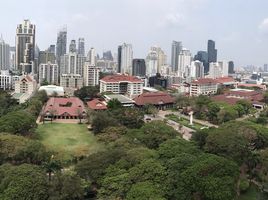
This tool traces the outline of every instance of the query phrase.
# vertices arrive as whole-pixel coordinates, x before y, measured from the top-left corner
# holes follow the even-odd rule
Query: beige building
[[[99,80],[100,68],[95,66],[96,65],[91,65],[90,63],[86,62],[84,66],[84,73],[83,77],[84,81],[84,86],[94,86],[99,85]]]
[[[216,94],[217,93],[218,85],[217,81],[214,79],[207,78],[203,78],[201,79],[195,80],[191,82],[190,87],[190,96],[208,95]]]
[[[23,103],[25,102],[33,95],[37,88],[37,83],[35,79],[32,76],[28,75],[22,75],[15,83],[15,92],[13,95],[13,97],[19,101],[19,103]]]
[[[82,86],[83,88],[83,79],[81,75],[77,74],[62,74],[60,78],[60,87],[61,85],[64,89],[66,94],[72,96],[75,90],[80,89]]]

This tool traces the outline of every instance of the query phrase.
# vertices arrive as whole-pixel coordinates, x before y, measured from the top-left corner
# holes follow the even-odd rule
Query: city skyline
[[[56,44],[57,34],[60,29],[66,24],[68,28],[68,34],[67,45],[72,39],[85,38],[86,51],[93,47],[100,53],[105,50],[111,50],[116,54],[118,45],[124,42],[129,43],[133,45],[134,58],[145,58],[151,46],[155,45],[159,46],[165,51],[168,56],[168,63],[170,63],[171,58],[171,44],[173,40],[182,41],[184,47],[190,50],[193,55],[202,50],[206,50],[207,40],[211,39],[215,41],[219,60],[234,60],[235,66],[256,65],[262,66],[268,62],[267,56],[268,48],[267,44],[268,40],[268,13],[267,15],[264,8],[268,6],[268,2],[261,0],[253,2],[239,0],[233,1],[191,0],[170,0],[166,1],[162,0],[143,0],[133,1],[129,0],[97,1],[84,2],[80,0],[75,4],[61,0],[40,2],[30,14],[20,14],[19,10],[23,10],[30,4],[35,5],[37,1],[29,0],[21,2],[12,1],[3,3],[2,8],[3,14],[5,18],[0,19],[3,28],[1,31],[4,40],[11,46],[15,46],[15,42],[16,26],[24,19],[29,19],[32,23],[36,25],[36,43],[41,50],[47,49],[50,44]],[[254,12],[254,16],[249,14]],[[222,14],[225,10],[226,14]]]

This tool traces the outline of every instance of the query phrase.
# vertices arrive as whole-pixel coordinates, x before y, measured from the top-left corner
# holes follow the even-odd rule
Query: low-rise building
[[[85,118],[86,112],[86,111],[85,107],[83,103],[80,99],[76,97],[66,98],[61,98],[51,97],[46,104],[42,112],[45,118],[60,119],[80,119]]]
[[[27,101],[33,94],[36,91],[37,87],[37,83],[36,81],[32,76],[28,75],[22,75],[19,80],[15,82],[15,93],[13,94],[13,98],[17,99],[20,102],[18,103],[23,103]]]
[[[89,109],[97,111],[102,110],[107,110],[107,103],[104,101],[100,99],[96,99],[98,98],[92,100],[88,102],[87,101],[87,105]]]
[[[198,79],[191,82],[190,85],[190,96],[208,95],[212,95],[217,93],[218,85],[217,81],[214,80],[216,79],[206,78],[201,78],[203,79]]]
[[[134,96],[141,94],[143,89],[143,81],[137,77],[124,75],[110,75],[105,77],[100,80],[100,91],[101,93],[106,92],[110,92],[110,93],[127,95],[131,97]]]
[[[8,70],[1,70],[0,73],[0,89],[7,90],[11,90],[12,88],[12,76],[10,74]]]
[[[107,103],[111,100],[113,99],[117,99],[122,105],[122,106],[127,107],[133,107],[135,103],[136,102],[131,99],[123,95],[119,94],[112,94],[110,95],[104,95],[104,97]]]
[[[147,93],[144,93],[140,95],[135,98],[134,97],[135,104],[136,106],[141,107],[142,107],[149,104],[153,105],[159,109],[164,110],[167,108],[172,108],[175,102],[175,100],[172,96],[167,93],[161,92],[151,92]]]

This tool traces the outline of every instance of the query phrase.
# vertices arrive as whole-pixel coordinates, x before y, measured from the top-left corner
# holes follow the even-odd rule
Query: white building
[[[87,58],[82,55],[78,54],[75,52],[70,52],[69,54],[65,54],[65,55],[61,57],[60,72],[60,74],[78,74],[82,76],[83,74],[83,67],[86,60],[86,59]]]
[[[183,48],[178,57],[178,76],[181,77],[186,77],[187,73],[187,68],[189,68],[191,64],[192,58],[191,52],[188,50],[184,48]]]
[[[83,77],[84,81],[84,86],[94,86],[99,85],[99,80],[100,68],[95,66],[96,65],[91,65],[90,63],[86,62],[84,66],[84,73]]]
[[[151,46],[151,51],[153,51],[157,53],[157,73],[160,73],[161,69],[161,67],[166,65],[167,63],[167,56],[163,50],[160,47],[154,46],[152,48]]]
[[[96,52],[95,48],[92,47],[89,51],[87,57],[87,61],[91,62],[90,63],[90,65],[91,65],[94,66],[92,65],[96,66],[96,61],[97,63],[96,58]]]
[[[190,77],[195,79],[204,78],[204,66],[202,62],[198,61],[192,61],[190,67]]]
[[[79,89],[83,86],[83,79],[81,75],[77,74],[62,74],[60,78],[60,86],[65,87],[63,88]]]
[[[214,79],[221,77],[223,77],[222,69],[218,62],[213,62],[215,63],[210,63],[209,66],[209,73],[208,77]]]
[[[228,73],[229,67],[229,63],[226,61],[220,61],[218,62],[222,72],[222,76],[224,76],[224,77],[229,75],[229,71]]]
[[[59,68],[57,64],[53,64],[49,62],[45,64],[40,64],[39,67],[39,81],[40,85],[43,81],[47,81],[50,84],[58,84],[59,80],[58,82],[59,72]]]
[[[4,42],[3,38],[2,37],[1,35],[0,42],[0,70],[9,70],[10,68],[10,46]]]
[[[153,50],[149,51],[149,53],[146,59],[146,74],[147,76],[151,76],[156,75],[156,74],[158,71],[158,56],[156,51],[151,51]]]
[[[107,76],[100,80],[100,91],[101,93],[106,92],[110,92],[116,94],[120,94],[127,95],[131,97],[137,96],[138,95],[142,93],[143,89],[143,82],[142,80],[138,78],[133,76],[119,75],[109,75],[111,76]]]
[[[124,43],[121,47],[122,47],[121,52],[121,68],[120,73],[125,74],[131,74],[132,72],[132,68],[133,52],[132,46],[133,45]]]
[[[53,96],[55,95],[60,96],[64,96],[64,88],[59,86],[53,85],[48,85],[46,86],[41,86],[38,91],[44,91],[46,92],[48,96]]]
[[[11,90],[12,88],[12,76],[10,75],[8,70],[1,70],[0,73],[0,89],[7,90]]]
[[[215,94],[217,93],[218,85],[217,81],[213,80],[215,79],[207,78],[201,78],[203,79],[198,79],[191,82],[190,85],[190,96],[194,96],[205,95],[209,96],[210,95]]]

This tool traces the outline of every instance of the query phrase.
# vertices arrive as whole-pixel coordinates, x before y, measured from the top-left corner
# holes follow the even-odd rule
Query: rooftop
[[[106,82],[114,83],[125,82],[140,83],[142,83],[142,80],[138,78],[133,76],[121,75],[108,75],[101,79],[101,81]]]
[[[116,99],[123,104],[127,104],[134,103],[136,102],[131,99],[123,95],[117,94],[112,94],[110,95],[105,95],[105,99],[109,100],[107,101],[114,99]]]
[[[87,105],[90,109],[95,110],[106,110],[107,108],[106,104],[105,102],[100,100],[101,99],[94,99],[92,100],[88,102],[87,101]]]
[[[206,84],[217,84],[217,81],[215,79],[209,78],[202,78],[200,79],[199,79],[192,81],[192,84],[197,84],[201,85]]]
[[[175,102],[175,99],[168,94],[169,93],[159,92],[153,92],[151,93],[144,93],[138,96],[134,99],[136,105],[142,106],[148,104],[158,105],[167,104],[171,104]]]

